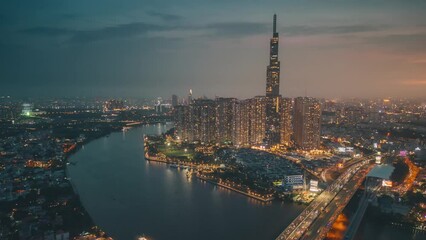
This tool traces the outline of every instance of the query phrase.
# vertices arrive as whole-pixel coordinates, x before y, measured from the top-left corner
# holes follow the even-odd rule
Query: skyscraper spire
[[[273,32],[274,34],[277,33],[276,28],[276,23],[277,17],[275,13],[273,16]]]

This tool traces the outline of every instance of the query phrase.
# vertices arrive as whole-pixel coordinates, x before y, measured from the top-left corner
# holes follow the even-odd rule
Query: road
[[[304,234],[300,239],[307,240],[322,239],[324,238],[334,222],[350,200],[359,187],[362,183],[365,177],[369,171],[371,169],[369,165],[363,165],[354,175],[344,186],[342,190],[338,192],[336,196],[311,224]]]
[[[321,231],[322,224],[331,226],[332,222],[329,224],[330,221],[324,222],[327,216],[332,218],[333,211],[330,210],[343,206],[342,201],[351,198],[347,194],[352,191],[355,184],[354,183],[362,182],[363,174],[358,175],[357,173],[367,168],[369,164],[367,159],[361,161],[348,167],[346,171],[337,178],[333,183],[316,198],[276,239],[279,240],[296,240],[301,238],[307,233],[311,234],[313,229],[311,226],[313,223],[316,228],[315,232]],[[322,217],[319,221],[315,221],[318,217]],[[358,188],[358,186],[354,189]]]

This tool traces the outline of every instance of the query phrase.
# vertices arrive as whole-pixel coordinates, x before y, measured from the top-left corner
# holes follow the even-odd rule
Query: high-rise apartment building
[[[171,100],[172,104],[172,107],[174,107],[178,106],[179,102],[178,104],[178,96],[176,95],[172,95],[172,102]]]
[[[258,96],[253,98],[240,101],[237,106],[236,117],[236,131],[235,144],[239,146],[259,145],[264,143],[265,135],[265,118],[266,98],[262,96]]]
[[[207,143],[216,141],[216,110],[215,101],[210,99],[195,99],[190,106],[190,130],[189,136],[191,141],[198,140]]]
[[[175,107],[175,128],[177,136],[182,140],[192,140],[192,138],[190,135],[192,127],[191,126],[191,121],[190,106],[188,105],[179,105]]]
[[[245,100],[241,100],[237,102],[236,109],[236,114],[235,121],[236,129],[234,137],[234,145],[239,146],[244,146],[249,144],[250,128],[250,120],[249,122],[250,114],[250,101],[251,100],[247,99]]]
[[[253,145],[254,144],[256,145],[263,144],[265,140],[265,132],[266,124],[265,126],[266,110],[266,98],[262,96],[259,96],[249,99],[250,104],[249,119],[250,124],[249,125],[250,129],[249,133],[250,135],[249,140],[249,144]]]
[[[233,98],[216,98],[215,103],[215,112],[216,138],[219,143],[229,142],[233,142],[234,138],[234,135],[236,131],[236,111],[237,99]]]
[[[294,119],[293,123],[294,129],[294,138],[296,146],[297,146],[305,150],[310,150],[320,148],[321,115],[321,107],[320,103],[317,99],[308,97],[299,97],[295,98],[294,109]]]
[[[280,135],[280,143],[283,145],[287,146],[291,145],[291,139],[293,132],[292,119],[293,121],[293,106],[292,99],[290,98],[282,98],[281,106],[281,110]]]

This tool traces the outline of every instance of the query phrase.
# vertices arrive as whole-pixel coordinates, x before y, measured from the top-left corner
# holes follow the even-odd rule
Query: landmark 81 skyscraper
[[[279,36],[278,32],[276,30],[276,22],[277,18],[275,13],[274,15],[273,20],[273,35],[270,41],[270,54],[269,65],[267,66],[266,89],[266,121],[265,132],[266,142],[270,145],[278,144],[280,141],[280,105],[281,97],[279,93],[280,73],[280,62],[278,58]]]
[[[267,66],[267,70],[266,91],[266,96],[269,97],[275,97],[279,96],[280,71],[280,63],[278,59],[279,38],[279,34],[276,30],[276,14],[274,14],[273,21],[273,35],[270,41],[270,53],[269,66]]]

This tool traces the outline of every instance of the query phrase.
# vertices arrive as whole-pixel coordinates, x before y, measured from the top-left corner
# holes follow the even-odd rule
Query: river
[[[149,162],[144,159],[143,134],[159,134],[171,127],[167,125],[156,124],[139,127],[124,133],[119,132],[113,133],[109,136],[91,142],[70,158],[70,162],[77,163],[68,165],[69,175],[76,190],[79,195],[84,206],[96,224],[115,239],[123,240],[134,239],[140,234],[144,234],[155,240],[172,239],[203,240],[214,239],[228,240],[243,239],[273,239],[303,210],[302,206],[296,204],[282,203],[278,201],[266,204],[231,191],[201,181],[194,178],[189,181],[183,171],[171,168],[164,164],[160,163]]]

